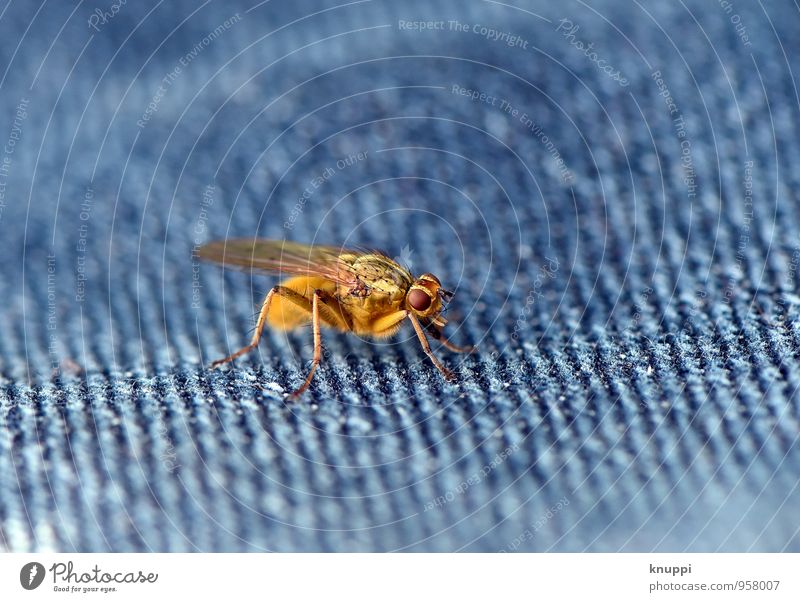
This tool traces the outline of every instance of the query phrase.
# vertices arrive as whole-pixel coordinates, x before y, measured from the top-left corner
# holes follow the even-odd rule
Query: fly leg
[[[431,323],[430,323],[425,326],[426,331],[436,340],[449,350],[456,353],[471,353],[477,350],[477,346],[472,345],[460,346],[454,344],[444,337],[442,329]]]
[[[417,317],[413,313],[409,313],[408,317],[411,321],[416,333],[425,353],[444,377],[449,381],[455,380],[455,375],[437,359],[432,352],[424,331]]]
[[[314,347],[314,353],[311,368],[303,384],[288,397],[291,399],[295,399],[301,395],[309,386],[316,370],[321,360],[321,343],[320,320],[320,303],[321,291],[315,289],[312,300],[312,324]]]

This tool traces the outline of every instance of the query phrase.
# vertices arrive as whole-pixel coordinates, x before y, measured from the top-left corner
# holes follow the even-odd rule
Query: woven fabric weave
[[[5,250],[0,272],[0,546],[13,551],[800,551],[800,435],[798,307],[800,104],[797,83],[800,15],[792,2],[583,3],[440,1],[109,2],[13,2],[0,11],[0,232]],[[248,342],[258,306],[275,279],[197,263],[192,251],[209,240],[248,236],[381,248],[419,273],[434,272],[456,294],[446,313],[453,342],[479,344],[479,353],[463,357],[433,346],[459,383],[445,383],[422,351],[410,327],[386,342],[323,331],[324,360],[308,393],[294,404],[281,395],[302,383],[312,355],[310,330],[266,333],[257,351],[216,372],[206,366]]]

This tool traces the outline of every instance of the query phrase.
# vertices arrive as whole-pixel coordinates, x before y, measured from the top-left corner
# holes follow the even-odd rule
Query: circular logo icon
[[[45,569],[43,565],[37,562],[30,562],[23,566],[20,572],[20,582],[23,588],[27,590],[34,590],[43,582],[45,575]]]

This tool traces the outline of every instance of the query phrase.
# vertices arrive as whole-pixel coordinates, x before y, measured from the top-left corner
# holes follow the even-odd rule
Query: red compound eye
[[[408,304],[414,309],[421,312],[426,310],[431,306],[432,300],[428,294],[422,290],[418,289],[412,289],[408,295]]]

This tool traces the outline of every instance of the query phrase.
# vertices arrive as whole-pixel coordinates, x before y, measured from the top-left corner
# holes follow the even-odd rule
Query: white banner
[[[207,600],[250,600],[254,595],[267,600],[314,600],[360,602],[426,600],[531,600],[566,599],[653,600],[721,600],[800,601],[800,554],[340,554],[4,554],[0,556],[0,599],[5,600],[91,600],[136,601],[176,597]]]

